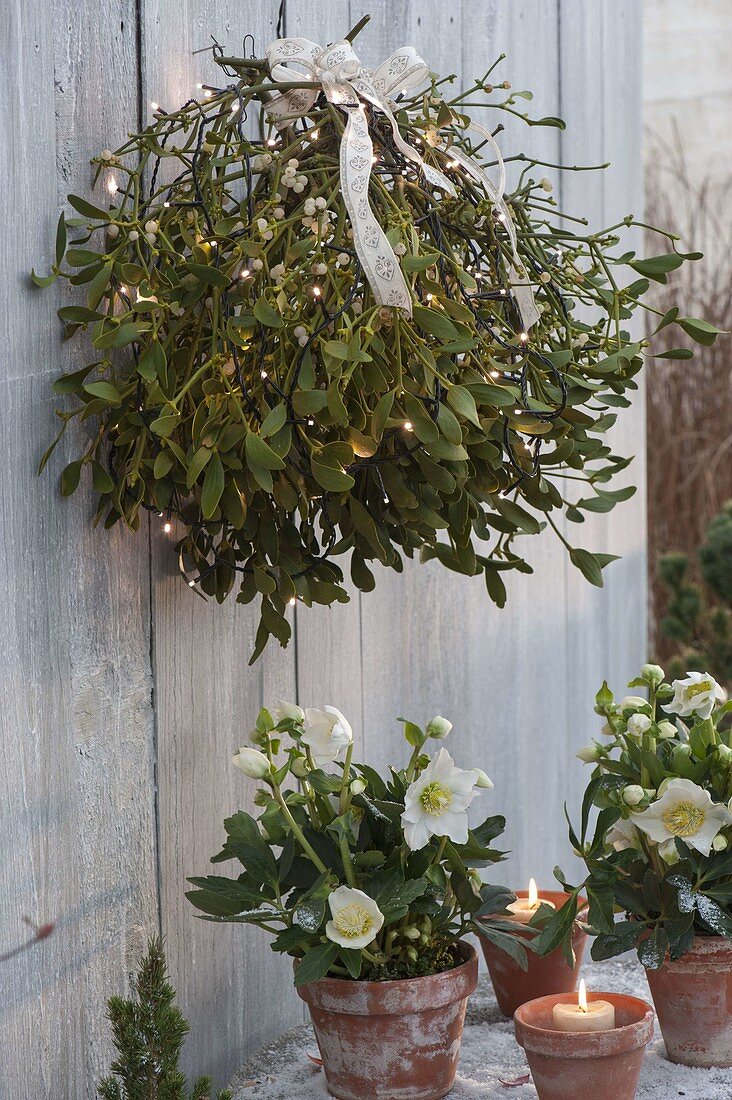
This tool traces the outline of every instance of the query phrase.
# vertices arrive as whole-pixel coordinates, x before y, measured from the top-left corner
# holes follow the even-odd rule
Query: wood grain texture
[[[350,581],[347,589],[352,600],[347,604],[335,604],[330,608],[319,606],[297,608],[297,670],[298,700],[303,707],[333,705],[347,715],[353,727],[357,753],[364,750],[363,726],[361,660],[361,594]],[[324,45],[342,38],[361,16],[350,10],[350,4],[342,3],[315,6],[310,0],[287,0],[285,33],[290,37],[303,37]],[[335,560],[345,575],[349,576],[350,554]],[[358,52],[362,49],[364,39],[360,36],[354,45]]]
[[[302,1017],[300,1002],[293,990],[288,960],[272,955],[267,937],[243,925],[218,926],[199,920],[184,894],[187,876],[213,873],[209,860],[224,840],[223,818],[241,808],[252,810],[253,785],[231,766],[231,757],[240,745],[246,745],[259,707],[278,698],[295,698],[295,645],[284,651],[272,646],[250,669],[257,615],[255,604],[244,608],[232,599],[222,606],[198,598],[181,582],[172,550],[176,532],[167,537],[153,518],[153,628],[159,780],[159,852],[161,883],[161,918],[172,976],[192,1028],[183,1063],[190,1073],[210,1073],[222,1082],[250,1049]],[[196,93],[197,82],[227,83],[208,53],[193,56],[191,52],[209,45],[211,35],[237,53],[247,32],[253,34],[259,52],[275,37],[276,5],[208,3],[204,0],[152,0],[144,6],[143,100],[177,103]],[[217,873],[236,874],[234,866],[223,865]]]
[[[635,462],[617,478],[617,486],[636,484],[639,492],[612,515],[608,551],[620,555],[620,560],[612,564],[608,573],[608,640],[607,677],[614,690],[621,692],[630,677],[637,674],[639,659],[646,660],[647,612],[645,579],[647,571],[646,548],[647,541],[645,476],[646,450],[645,421],[645,381],[641,375],[638,393],[630,410],[621,410],[617,423],[609,434],[609,444],[622,455],[635,455]],[[640,6],[632,0],[620,0],[614,5],[602,5],[603,33],[605,48],[603,126],[605,159],[611,163],[604,180],[603,213],[606,226],[620,221],[628,214],[638,214],[643,208],[641,141],[641,114],[637,107],[642,42]],[[634,248],[643,255],[642,232],[634,228],[623,235],[623,248]],[[635,329],[636,338],[643,336],[643,320],[639,317]]]
[[[0,947],[22,936],[21,914],[61,922],[54,938],[0,970],[6,1055],[0,1061],[0,1096],[87,1100],[108,1056],[103,1000],[120,990],[146,933],[160,924],[167,937],[171,970],[192,1027],[184,1067],[224,1080],[252,1049],[302,1017],[288,965],[253,930],[200,923],[184,896],[186,876],[205,873],[223,835],[221,819],[247,802],[251,790],[228,763],[263,703],[296,698],[304,705],[335,704],[349,716],[362,751],[377,765],[404,755],[397,714],[423,721],[440,712],[456,722],[449,746],[460,764],[480,764],[497,785],[482,801],[482,812],[507,812],[512,859],[501,877],[520,886],[530,873],[548,881],[552,865],[567,854],[561,802],[576,803],[583,776],[572,755],[591,733],[591,698],[606,673],[621,682],[644,655],[645,587],[643,496],[572,533],[581,545],[628,555],[612,567],[603,593],[588,588],[550,533],[528,546],[535,576],[513,578],[505,611],[490,604],[481,581],[409,562],[402,576],[378,569],[376,592],[330,610],[297,608],[291,649],[270,649],[252,670],[247,664],[256,625],[254,608],[208,605],[181,585],[168,538],[155,518],[138,538],[92,532],[87,494],[62,503],[49,476],[37,482],[32,470],[53,428],[48,392],[51,376],[77,362],[78,350],[60,347],[52,293],[31,293],[21,272],[49,261],[56,205],[70,189],[84,194],[89,184],[88,158],[102,146],[119,143],[152,101],[172,105],[194,93],[196,82],[221,79],[208,54],[191,56],[214,36],[233,53],[252,32],[259,54],[275,36],[276,0],[162,0],[61,3],[11,1],[0,17],[13,67],[3,69],[5,159],[0,165],[2,194],[14,186],[13,235],[3,237],[7,338],[0,374],[6,459],[0,479],[4,576],[0,638],[5,656],[0,718],[7,743],[18,747],[0,760],[2,863],[0,899]],[[548,160],[615,160],[605,185],[584,175],[564,176],[558,198],[600,222],[640,207],[638,4],[587,3],[573,0],[467,0],[447,5],[437,0],[342,0],[329,4],[287,0],[285,32],[326,42],[340,38],[367,11],[373,18],[355,45],[366,64],[376,64],[402,43],[414,43],[433,68],[467,82],[506,51],[499,78],[535,92],[531,114],[565,114],[571,127],[565,135],[508,120],[501,146],[527,148]],[[614,437],[639,455],[631,475],[637,484],[643,475],[642,399],[622,419]]]
[[[5,750],[0,761],[0,945],[5,949],[29,936],[21,917],[57,922],[53,937],[0,968],[3,1053],[0,1062],[0,1097],[91,1098],[95,1081],[109,1063],[110,1045],[104,1018],[106,997],[125,990],[127,972],[157,921],[153,809],[154,773],[149,642],[149,579],[147,538],[91,530],[91,494],[86,483],[70,503],[58,498],[57,477],[71,450],[70,442],[60,445],[49,470],[38,480],[34,469],[56,430],[50,384],[56,374],[79,365],[80,348],[63,348],[55,308],[65,300],[64,291],[31,289],[28,272],[49,269],[57,212],[67,192],[90,194],[89,158],[136,124],[136,11],[132,0],[113,0],[84,21],[70,4],[19,3],[4,4],[0,21],[7,63],[3,67],[4,137],[0,192],[10,200],[2,243],[4,341],[0,365],[0,425],[4,455],[0,478],[1,541],[0,644],[3,655],[0,725]]]
[[[567,692],[567,721],[564,743],[566,766],[564,770],[564,797],[576,820],[582,789],[588,777],[588,769],[576,759],[576,752],[598,734],[599,724],[593,710],[595,692],[607,675],[609,592],[607,585],[602,589],[591,586],[569,560],[565,558],[567,602],[566,609],[567,665],[572,682],[582,685],[582,690]],[[568,126],[560,136],[561,162],[568,165],[600,164],[606,162],[604,128],[601,124],[605,99],[605,80],[597,80],[598,60],[604,58],[604,29],[599,5],[587,5],[578,0],[559,0],[562,31],[560,38],[561,114]],[[561,172],[557,195],[562,209],[569,215],[587,217],[589,233],[604,226],[604,172]],[[609,552],[609,528],[623,513],[621,505],[617,512],[609,515],[586,513],[584,523],[564,522],[563,530],[572,545],[599,552]],[[573,499],[589,495],[582,484]],[[572,864],[562,853],[560,861],[565,870]],[[578,228],[569,222],[569,229]]]

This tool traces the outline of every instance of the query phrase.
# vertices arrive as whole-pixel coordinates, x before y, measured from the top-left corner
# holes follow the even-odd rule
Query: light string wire
[[[541,421],[559,418],[566,404],[566,384],[560,371],[536,349],[528,347],[525,340],[520,371],[502,373],[520,385],[522,409]],[[298,368],[293,374],[287,393],[262,369],[269,348],[263,325],[259,324],[259,368],[265,385],[288,403],[288,424],[312,423],[294,414],[292,400],[301,364],[319,336],[350,308],[362,288],[361,269],[354,250],[342,244],[323,243],[323,247],[349,254],[357,272],[351,289],[337,310],[331,314],[320,297],[323,320],[315,327],[298,357]],[[166,516],[166,528],[174,516],[188,526],[209,564],[200,570],[193,584],[200,583],[223,564],[236,572],[251,573],[253,568],[222,556],[206,524],[184,519],[184,501],[169,505],[164,513],[143,501],[143,508]],[[268,147],[262,134],[258,143],[247,138],[242,127],[247,120],[245,95],[246,81],[240,80],[223,88],[206,86],[215,96],[230,94],[236,97],[235,126],[244,155],[248,224],[232,236],[246,234],[252,226],[254,193],[249,146],[258,145],[265,151]],[[414,221],[416,225],[428,222],[440,254],[437,263],[439,281],[447,297],[454,297],[446,269],[443,228],[463,238],[476,266],[482,262],[481,254],[466,231],[440,217],[439,203]],[[190,167],[196,198],[175,204],[200,207],[209,233],[214,236],[213,217],[201,188],[197,167],[207,127],[219,120],[225,111],[207,117],[203,106],[196,98],[187,100],[182,109],[194,106],[199,113],[196,143]],[[560,388],[560,401],[551,412],[532,409],[530,402],[530,367],[532,355],[551,373]],[[517,312],[510,289],[470,294],[457,280],[461,296],[474,315],[477,327],[487,332],[510,354],[516,350],[480,313],[475,303],[483,301],[503,302],[517,316]],[[391,131],[372,118],[370,126],[378,131],[380,147],[391,155],[391,162],[373,168],[377,175],[414,179],[414,169],[394,143]],[[517,460],[512,443],[508,417],[504,418],[503,439],[507,458],[517,476],[500,494],[506,496],[524,480],[538,474],[541,437],[529,436],[533,449],[531,466],[527,469]],[[388,455],[360,458],[345,468],[348,473],[373,468],[383,500],[388,499],[379,467],[383,462],[397,461],[424,447],[417,440],[412,446]],[[337,543],[337,533],[328,513],[328,494],[324,490],[319,501],[328,538],[320,553],[311,555],[311,564],[293,576],[303,576],[328,559]],[[246,386],[235,341],[228,341],[241,394],[252,416],[261,423],[262,417]],[[440,381],[435,379],[435,396],[415,395],[422,400],[436,422],[443,391]],[[238,75],[221,60],[224,51],[215,40],[211,52],[228,76]],[[156,156],[151,177],[148,203],[152,203],[162,156]],[[235,278],[221,295],[226,319],[231,315],[230,290],[237,284]],[[168,202],[177,186],[186,176],[182,172],[168,187]],[[501,251],[496,233],[495,266],[499,271]],[[470,188],[465,193],[475,209],[480,203]],[[420,302],[424,297],[419,275],[415,287]],[[278,38],[284,16],[284,2],[279,9]],[[383,442],[390,442],[399,432],[393,428]],[[170,134],[164,133],[159,143],[163,149]],[[302,455],[298,454],[297,464],[303,474]],[[217,249],[214,266],[219,266],[220,257]],[[186,570],[181,570],[191,586]]]

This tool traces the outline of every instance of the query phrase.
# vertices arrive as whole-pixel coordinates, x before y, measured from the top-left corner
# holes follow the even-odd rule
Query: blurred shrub
[[[674,644],[675,652],[669,665],[669,672],[675,677],[692,670],[710,670],[728,689],[732,684],[732,501],[728,501],[707,527],[704,541],[696,553],[696,561],[691,563],[689,555],[678,552],[663,554],[659,560],[659,577],[668,595],[667,610],[660,623],[661,633]],[[702,584],[694,581],[694,573],[698,574]]]

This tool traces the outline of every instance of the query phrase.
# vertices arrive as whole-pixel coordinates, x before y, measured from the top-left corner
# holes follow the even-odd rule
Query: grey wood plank
[[[554,855],[543,838],[558,834],[561,811],[560,780],[545,767],[540,746],[554,742],[564,728],[566,646],[563,603],[564,567],[560,550],[549,538],[533,542],[530,555],[537,574],[510,584],[508,607],[501,613],[489,601],[480,579],[457,578],[431,562],[429,566],[408,565],[403,578],[379,575],[376,592],[363,600],[363,681],[365,726],[380,764],[395,754],[400,734],[392,719],[402,713],[422,722],[438,711],[456,721],[449,748],[461,765],[482,765],[495,781],[497,789],[481,801],[482,812],[506,812],[509,818],[508,843],[513,850],[512,863],[502,874],[521,883],[528,874],[549,876]],[[533,87],[537,92],[536,113],[556,113],[558,104],[557,9],[554,3],[464,5],[459,23],[449,24],[446,8],[418,9],[422,18],[406,15],[393,40],[413,42],[437,71],[455,72],[465,81],[485,72],[498,52],[510,52],[514,61],[504,64],[500,77],[510,79],[515,87]],[[558,148],[556,131],[528,131],[534,150],[555,161]],[[524,817],[524,807],[539,804],[547,810],[540,844],[533,819]],[[510,150],[513,137],[501,135],[503,149]]]
[[[298,701],[304,706],[334,705],[348,718],[353,728],[357,755],[362,750],[361,618],[361,594],[349,580],[348,589],[351,599],[348,604],[335,604],[330,608],[318,606],[296,608],[297,624]],[[324,46],[345,36],[360,16],[352,13],[346,3],[315,7],[310,0],[288,0],[286,8],[286,36],[309,38]],[[350,555],[333,560],[349,578]],[[363,39],[361,35],[354,44],[357,52],[362,49]]]
[[[135,4],[129,0],[113,0],[102,9],[89,5],[8,3],[0,16],[7,63],[2,68],[5,139],[0,173],[2,195],[12,198],[2,242],[4,340],[0,366],[0,422],[5,454],[0,477],[2,592],[0,596],[0,644],[4,656],[0,716],[5,750],[0,765],[2,869],[0,897],[0,943],[4,949],[28,936],[21,917],[58,923],[52,938],[2,966],[3,1057],[0,1061],[0,1096],[87,1098],[95,1095],[95,1081],[109,1065],[110,1045],[104,1014],[106,997],[125,990],[127,976],[147,933],[157,927],[153,806],[154,772],[149,635],[148,538],[91,529],[92,501],[88,481],[69,503],[58,498],[57,476],[72,453],[72,438],[60,445],[45,476],[36,480],[36,463],[57,430],[50,387],[54,375],[86,361],[79,339],[64,347],[54,309],[70,299],[66,291],[31,289],[27,272],[50,265],[56,220],[67,191],[90,194],[90,156],[122,139],[136,119]]]
[[[567,582],[566,616],[569,676],[582,690],[568,690],[566,730],[559,749],[565,758],[566,799],[572,818],[576,820],[589,770],[576,759],[576,752],[599,733],[599,721],[594,712],[594,694],[608,673],[608,621],[610,597],[607,585],[601,590],[591,586],[569,560],[565,559]],[[603,126],[597,124],[605,109],[604,40],[601,4],[585,4],[578,0],[560,0],[561,112],[568,126],[560,138],[561,160],[568,165],[602,164],[605,159]],[[603,226],[605,177],[602,172],[563,172],[558,192],[561,208],[568,214],[589,219],[588,233]],[[610,527],[615,516],[585,513],[585,523],[564,522],[564,532],[571,544],[593,551],[609,552]],[[571,499],[589,495],[584,484],[575,484]],[[569,875],[578,863],[568,854],[562,865]],[[564,482],[564,488],[572,489],[572,482]]]
[[[646,658],[647,634],[647,533],[645,475],[646,453],[645,380],[641,373],[638,392],[630,409],[621,411],[617,423],[610,434],[610,443],[620,454],[635,455],[635,462],[617,478],[617,485],[634,484],[638,486],[637,494],[611,515],[609,552],[621,555],[621,560],[611,565],[607,581],[609,600],[608,633],[608,678],[614,689],[620,691]],[[603,129],[606,159],[612,163],[606,175],[603,200],[605,224],[610,225],[631,212],[640,218],[643,211],[641,140],[642,117],[637,108],[641,93],[642,6],[630,0],[621,0],[616,4],[604,4],[602,9],[605,52]],[[642,232],[634,228],[623,237],[623,248],[634,248],[643,255]],[[636,335],[643,335],[643,317],[634,322]]]
[[[198,919],[184,895],[187,875],[210,873],[209,857],[219,849],[224,835],[222,819],[240,808],[251,810],[254,785],[231,767],[231,755],[247,741],[259,708],[279,698],[295,698],[295,645],[284,651],[275,645],[251,669],[248,665],[257,623],[256,607],[237,605],[233,596],[223,606],[205,602],[190,592],[178,576],[170,545],[176,531],[166,536],[158,520],[152,518],[152,575],[155,683],[159,762],[160,861],[162,926],[167,938],[170,967],[192,1029],[184,1055],[188,1072],[209,1072],[221,1083],[246,1053],[302,1015],[299,1000],[294,993],[288,960],[270,952],[269,938],[244,925],[216,926]],[[259,56],[275,36],[276,3],[216,4],[202,0],[150,0],[143,11],[144,102],[179,103],[195,93],[199,81],[223,85],[227,80],[207,53],[192,56],[192,51],[209,45],[211,34],[229,51],[239,54],[245,34],[252,33]],[[220,874],[236,873],[234,864],[222,867]]]

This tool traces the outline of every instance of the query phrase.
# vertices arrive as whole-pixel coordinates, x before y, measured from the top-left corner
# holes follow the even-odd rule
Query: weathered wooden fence
[[[0,473],[2,752],[0,756],[0,950],[23,937],[23,914],[58,922],[51,939],[0,967],[0,1096],[22,1100],[80,1100],[94,1095],[94,1082],[109,1061],[104,999],[126,988],[127,974],[151,930],[165,931],[172,973],[193,1028],[186,1063],[223,1080],[245,1053],[301,1016],[287,964],[248,929],[197,922],[183,895],[186,874],[203,873],[221,838],[221,818],[246,801],[246,786],[228,762],[261,704],[279,697],[337,705],[352,719],[361,749],[381,763],[399,746],[395,714],[425,719],[437,711],[455,719],[451,748],[461,762],[483,766],[496,783],[485,803],[509,816],[507,881],[522,884],[529,873],[548,883],[553,863],[568,856],[562,802],[576,803],[583,775],[573,754],[593,730],[592,696],[603,675],[621,686],[645,653],[645,504],[643,491],[609,518],[595,517],[581,530],[580,545],[621,554],[600,593],[583,582],[551,535],[533,541],[534,577],[518,577],[502,613],[489,604],[479,580],[462,579],[431,564],[380,577],[375,594],[330,611],[298,609],[295,643],[246,667],[255,631],[249,609],[205,604],[179,582],[158,521],[136,536],[91,530],[89,496],[61,502],[52,476],[35,477],[38,459],[55,430],[49,384],[74,362],[74,349],[63,347],[54,311],[61,293],[32,290],[26,272],[49,264],[56,218],[66,192],[89,193],[91,155],[120,143],[148,112],[150,100],[174,105],[215,72],[209,55],[191,56],[214,35],[234,53],[248,31],[260,52],[275,35],[276,0],[7,0],[0,15],[4,56],[2,75],[3,127],[0,190],[6,204],[1,247],[5,336],[0,362],[3,457]],[[568,173],[557,187],[563,204],[608,224],[640,206],[639,109],[640,6],[633,0],[331,0],[287,0],[286,33],[327,41],[339,38],[368,10],[374,17],[357,42],[363,60],[375,63],[404,41],[416,45],[434,68],[469,80],[505,50],[504,76],[536,93],[533,114],[562,114],[570,124],[566,133],[508,125],[503,148],[520,143],[550,162],[614,164],[604,177]],[[632,477],[644,482],[642,394],[614,432],[619,447],[637,455]]]

